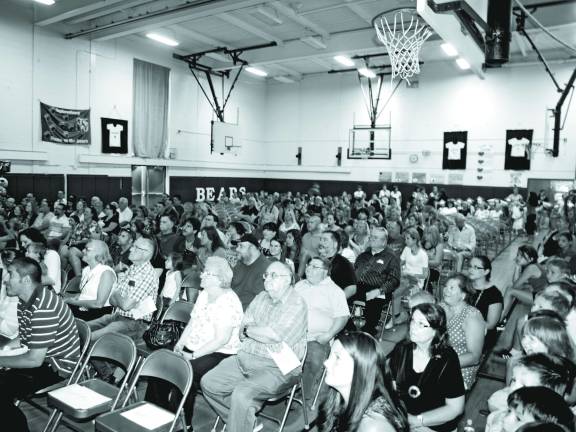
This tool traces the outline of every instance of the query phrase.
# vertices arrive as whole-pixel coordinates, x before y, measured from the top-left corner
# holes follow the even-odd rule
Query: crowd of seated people
[[[571,280],[575,254],[572,249],[570,213],[539,196],[538,202],[526,202],[516,189],[506,200],[450,199],[436,187],[429,193],[419,186],[409,198],[386,186],[369,197],[361,188],[338,196],[322,195],[315,186],[309,193],[235,193],[216,202],[183,203],[179,196],[166,196],[153,206],[130,206],[126,197],[106,204],[97,195],[89,200],[59,195],[54,204],[27,194],[19,205],[13,198],[0,199],[0,236],[4,281],[0,295],[0,329],[7,337],[22,336],[23,316],[19,310],[41,292],[54,293],[65,322],[71,315],[89,322],[93,342],[110,331],[126,334],[140,344],[159,304],[169,305],[179,300],[194,303],[190,322],[173,349],[191,362],[195,379],[185,404],[186,420],[191,423],[198,390],[231,431],[252,431],[257,424],[256,413],[267,399],[290,388],[301,373],[304,379],[305,398],[311,403],[324,371],[326,387],[322,393],[317,424],[321,431],[424,430],[453,431],[463,412],[466,394],[473,388],[481,362],[497,342],[499,325],[515,326],[515,338],[506,349],[510,378],[522,360],[536,353],[558,356],[573,365],[576,336],[575,296]],[[533,237],[535,244],[519,246],[513,287],[496,287],[491,281],[490,243],[501,238],[503,226]],[[408,321],[408,337],[397,345],[386,362],[377,343],[382,330]],[[178,406],[169,388],[152,381],[147,392],[147,399],[167,408]],[[34,368],[60,359],[51,349],[52,339],[42,357],[32,365],[15,359],[0,365],[16,369]],[[281,372],[273,354],[288,348],[302,364],[287,373]],[[522,410],[530,397],[509,388],[498,407],[509,404],[511,410]],[[103,380],[115,382],[114,369],[99,361],[94,366]],[[564,413],[549,416],[525,415],[531,421],[546,421],[565,426]],[[345,333],[360,322],[349,318],[358,304],[363,312],[362,333]],[[526,317],[508,320],[517,303],[526,306]],[[28,288],[19,295],[15,279],[27,278]],[[574,404],[572,385],[565,384],[566,404]],[[67,292],[67,281],[76,276],[78,292]]]

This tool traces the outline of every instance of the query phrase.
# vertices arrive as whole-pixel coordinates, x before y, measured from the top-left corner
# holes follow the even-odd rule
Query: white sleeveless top
[[[88,265],[83,269],[81,278],[80,287],[81,292],[77,300],[96,300],[101,276],[106,271],[111,271],[114,276],[114,282],[116,282],[116,275],[113,269],[107,265],[97,264],[92,270]],[[109,299],[107,299],[104,306],[110,306]]]

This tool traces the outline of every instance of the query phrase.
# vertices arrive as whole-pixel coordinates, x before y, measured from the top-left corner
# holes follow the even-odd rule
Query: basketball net
[[[415,11],[410,9],[400,9],[389,20],[384,14],[374,19],[374,26],[379,40],[383,43],[387,50],[391,60],[392,74],[392,81],[398,76],[409,83],[411,77],[420,73],[419,58],[419,53],[423,44],[433,33],[432,29],[425,23],[421,24]],[[404,18],[405,15],[410,15],[410,21],[405,23]]]

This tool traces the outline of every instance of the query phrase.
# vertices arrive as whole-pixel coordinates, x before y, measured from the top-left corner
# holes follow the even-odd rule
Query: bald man
[[[151,239],[139,238],[133,244],[130,250],[129,258],[133,263],[118,282],[110,297],[109,303],[114,307],[113,313],[101,317],[88,323],[92,331],[92,341],[96,340],[104,334],[114,332],[125,334],[137,340],[143,333],[152,317],[151,313],[140,317],[139,308],[143,302],[149,299],[155,304],[158,291],[158,278],[150,262],[154,254],[155,244]]]

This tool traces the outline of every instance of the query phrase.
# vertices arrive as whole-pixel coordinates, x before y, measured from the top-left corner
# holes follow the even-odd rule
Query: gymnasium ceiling
[[[270,78],[296,80],[307,74],[325,73],[330,70],[346,68],[332,60],[335,55],[342,54],[350,56],[383,53],[384,48],[377,39],[371,24],[373,17],[386,10],[407,6],[415,7],[415,0],[153,0],[57,0],[53,6],[40,5],[30,0],[9,0],[24,7],[33,8],[36,25],[57,31],[67,38],[79,38],[101,41],[120,39],[135,39],[158,45],[144,36],[149,32],[164,34],[180,42],[177,48],[166,47],[167,53],[175,52],[183,55],[213,49],[217,47],[238,48],[275,42],[277,46],[244,52],[242,58],[268,73]],[[576,2],[565,0],[522,0],[538,20],[563,41],[576,47]],[[549,61],[576,60],[575,53],[561,47],[528,20],[525,27]],[[536,54],[524,38],[514,32],[511,46],[511,57],[508,66],[537,61]],[[440,48],[441,40],[434,35],[425,44],[420,57],[423,62],[450,61]],[[226,69],[232,65],[228,57],[220,54],[210,54],[201,61],[216,69]],[[388,58],[382,57],[371,59],[374,64],[387,64]]]

